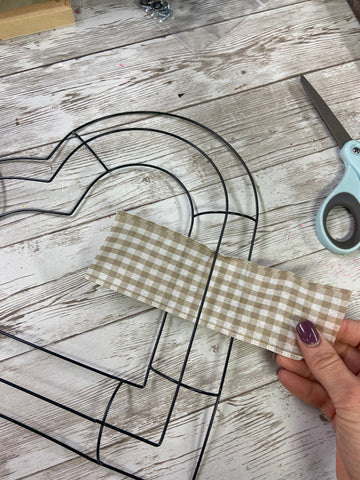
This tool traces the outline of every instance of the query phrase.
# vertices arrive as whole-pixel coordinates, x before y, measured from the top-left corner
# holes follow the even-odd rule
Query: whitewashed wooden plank
[[[260,390],[255,390],[244,395],[227,399],[220,406],[211,437],[198,478],[211,480],[220,478],[252,480],[259,479],[284,480],[288,478],[314,480],[318,479],[335,480],[335,440],[331,424],[321,417],[318,411],[307,406],[289,395],[278,382],[274,382]],[[126,478],[106,471],[77,458],[50,469],[53,479],[70,477],[96,479],[101,478]],[[169,462],[162,459],[159,466],[168,468],[167,475],[171,474],[171,478],[182,478],[189,472],[180,456],[180,452],[172,458],[173,451],[171,447],[168,451]],[[153,453],[149,453],[153,461],[152,466],[142,469],[138,463],[139,472],[148,474],[147,478],[169,478],[162,468],[153,468],[157,464]],[[126,458],[129,464],[134,462],[134,450],[128,450],[127,456],[121,457],[120,445],[115,448],[120,458]],[[49,470],[25,477],[43,480],[47,477]],[[176,465],[182,469],[182,477],[177,469]],[[181,418],[174,423],[183,423]]]
[[[80,408],[83,413],[94,414],[104,408],[104,401],[111,391],[110,381],[99,383],[93,374],[82,375],[81,382],[68,382],[72,375],[69,369],[62,369],[61,381],[64,389],[55,386],[55,380],[42,385],[35,375],[37,370],[42,372],[45,379],[49,378],[47,374],[53,370],[51,378],[57,378],[56,363],[50,361],[42,355],[35,354],[38,360],[31,353],[26,355],[28,359],[28,378],[20,380],[24,386],[35,382],[39,393],[50,395],[57,400],[61,400],[75,408]],[[72,445],[80,447],[82,451],[88,451],[96,440],[96,430],[87,422],[78,420],[69,414],[59,414],[56,408],[45,406],[43,402],[26,400],[27,396],[15,394],[13,390],[2,387],[3,409],[5,413],[14,415],[17,406],[22,398],[22,408],[15,416],[48,433],[52,433],[58,438],[69,441]],[[142,395],[132,388],[124,395],[122,388],[115,400],[113,407],[109,413],[108,420],[136,432],[145,434],[151,438],[159,438],[159,423],[166,413],[171,389],[161,381],[158,387],[151,381]],[[240,342],[236,342],[227,380],[234,393],[245,388],[250,388],[260,381],[267,383],[273,379],[274,365],[269,360],[269,355],[261,349],[244,347]],[[21,455],[15,458],[9,457],[6,452],[18,451],[18,439],[13,437],[12,425],[6,424],[2,430],[2,443],[7,449],[3,456],[2,471],[12,472],[9,478],[21,478],[27,472],[36,471],[40,468],[49,468],[54,462],[66,459],[68,455],[56,459],[53,455],[44,456],[41,449],[35,446],[30,438],[28,442],[22,442]],[[192,394],[191,398],[180,398],[175,413],[175,418],[180,418],[180,424],[187,424],[192,411],[200,411],[209,402],[197,394]],[[212,335],[212,340],[208,341],[206,349],[202,348],[201,353],[206,352],[207,369],[214,371],[215,365],[211,357],[216,358],[223,349],[216,336]],[[21,358],[3,362],[9,375],[21,378]],[[168,365],[172,368],[176,350],[173,340],[170,344],[172,363],[167,352],[168,366],[160,359],[162,370],[169,374]],[[195,364],[198,373],[200,364],[204,366],[204,358],[199,357],[198,348],[195,348]],[[180,433],[175,430],[176,444],[179,448],[184,448]],[[104,439],[104,445],[111,441],[119,441],[119,433]],[[203,370],[205,382],[209,385],[209,373]],[[31,456],[31,452],[37,452],[25,465],[23,459]],[[248,368],[239,368],[247,364],[246,355],[250,355]],[[167,459],[166,450],[161,453]],[[40,441],[35,437],[35,445]],[[70,389],[71,395],[65,395]],[[217,348],[212,345],[216,341]]]
[[[194,28],[209,23],[216,23],[209,31],[219,35],[228,31],[226,20],[237,18],[238,24],[251,13],[277,8],[286,5],[299,3],[299,0],[275,0],[260,2],[255,0],[239,3],[234,0],[230,1],[201,1],[196,3],[205,4],[206,17],[198,12],[190,16],[187,24],[172,21],[168,24],[159,22],[147,17],[139,7],[137,0],[124,0],[120,2],[112,0],[107,0],[100,3],[95,0],[72,0],[75,20],[75,26],[17,38],[1,42],[0,56],[1,68],[0,76],[6,75],[54,63],[95,53],[145,41],[155,37],[167,36],[176,31]]]
[[[290,79],[209,102],[204,104],[181,109],[177,113],[203,123],[222,135],[235,146],[249,164],[252,171],[280,162],[286,162],[291,158],[317,151],[335,143],[307,97],[299,81],[299,77]],[[359,95],[357,90],[351,87],[359,81],[359,63],[355,61],[307,75],[354,138],[359,138]],[[164,128],[175,134],[183,135],[215,156],[215,162],[218,156],[217,142],[209,140],[202,130],[165,117],[151,117],[148,121],[138,122],[144,115],[126,115],[115,120],[102,122],[89,127],[84,131],[95,133],[103,124],[114,127],[141,127]],[[144,144],[149,160],[170,153],[159,148],[159,141],[149,142],[148,134],[134,135],[123,133],[123,144],[119,139],[118,148],[130,161],[143,160],[131,139],[136,137],[139,148]],[[8,163],[1,164],[2,175],[12,174],[25,175],[33,172],[47,178],[53,173],[57,165],[79,142],[72,140],[59,157],[58,162],[49,162],[45,165],[36,165],[24,172],[25,163],[10,168]],[[57,144],[53,143],[46,146],[30,149],[30,156],[47,156]],[[106,150],[106,159],[111,166],[115,166],[119,159],[117,151],[113,152]],[[83,161],[92,158],[81,150],[76,155]],[[172,153],[179,152],[181,144],[174,142]],[[303,146],[311,146],[310,137],[312,141],[312,149],[302,150]],[[168,137],[166,145],[168,148],[173,145]],[[96,144],[103,151],[100,139]],[[19,155],[25,155],[24,149]],[[261,149],[257,148],[259,141]]]
[[[215,46],[204,50],[200,56],[181,51],[175,35],[168,38],[156,39],[147,43],[139,57],[139,46],[135,45],[88,57],[68,61],[3,78],[0,85],[2,114],[1,126],[3,137],[2,154],[56,141],[76,126],[92,118],[124,110],[153,108],[170,111],[186,106],[257,87],[311,70],[315,65],[320,69],[359,58],[360,29],[356,21],[347,21],[343,3],[332,0],[325,4],[321,1],[307,2],[262,13],[249,17],[240,28],[241,33],[235,29]],[[323,54],[323,48],[333,51],[331,57]],[[241,104],[237,109],[241,117]]]
[[[205,478],[219,478],[222,468],[226,468],[226,478],[232,479],[243,478],[247,480],[262,479],[284,479],[288,478],[313,480],[320,478],[335,480],[335,440],[331,424],[322,420],[318,411],[307,406],[290,396],[277,381],[259,390],[255,390],[245,395],[230,399],[220,406],[218,419],[220,422],[222,413],[226,418],[229,410],[230,416],[224,424],[224,433],[220,433],[221,426],[215,428],[213,442],[209,447],[208,456],[205,460],[202,472]],[[218,444],[212,457],[212,449],[218,442]],[[222,455],[224,462],[218,461]]]
[[[303,172],[305,168],[301,161],[302,157],[334,145],[334,141],[306,97],[297,78],[237,95],[244,117],[238,115],[238,104],[230,97],[181,111],[190,118],[202,121],[221,134],[237,148],[254,174],[261,169],[280,163],[282,175],[286,175],[286,169],[295,160],[299,161],[298,168]],[[118,161],[118,150],[127,161],[144,160],[154,162],[177,173],[192,191],[214,180],[205,162],[199,163],[201,157],[193,157],[191,150],[185,149],[177,142],[167,140],[165,148],[161,143],[162,137],[155,141],[135,135],[125,137],[124,142],[116,144],[119,149],[106,150],[106,159],[113,167]],[[321,92],[354,138],[360,138],[359,97],[351,98],[348,92],[359,77],[358,64],[354,62],[343,67],[336,67],[317,75]],[[233,158],[211,138],[198,129],[166,121],[156,119],[136,124],[166,129],[180,135],[184,135],[211,155],[220,167],[225,179],[238,177],[241,172]],[[127,208],[150,202],[153,194],[151,178],[161,181],[159,176],[133,176],[139,180],[135,188],[125,180],[121,185],[120,196],[125,200]],[[39,219],[40,223],[34,224],[31,217],[18,222],[17,227],[9,230],[9,238],[3,237],[3,244],[12,243],[21,237],[26,238],[58,228],[59,221],[50,217]],[[327,175],[336,183],[341,177],[342,165],[335,149],[329,151],[334,170],[329,169]],[[103,199],[109,209],[101,215],[112,214],[117,205],[124,208],[116,199],[115,183],[111,182],[106,192],[108,199]],[[82,213],[86,220],[98,216],[98,202],[87,202]],[[17,164],[10,170],[11,165],[4,163],[1,168],[3,174],[22,174],[24,164]],[[320,189],[329,188],[327,179],[319,169],[314,173]],[[20,189],[21,197],[14,188],[14,200],[21,207],[24,201],[28,204],[21,184],[13,184]],[[64,196],[61,187],[69,182],[64,176],[54,186],[63,202]],[[15,217],[2,219],[2,225],[13,224]],[[69,176],[80,173],[80,164],[75,162],[75,171],[70,171]],[[169,186],[161,182],[161,188],[167,195]],[[327,161],[325,152],[320,163]],[[100,153],[105,148],[97,143]],[[261,106],[263,112],[259,118],[258,112]],[[11,204],[10,192],[6,200]],[[266,210],[266,205],[261,204],[262,211]],[[298,190],[302,188],[300,176]],[[141,178],[147,181],[141,184]],[[273,183],[277,173],[272,178]]]
[[[303,255],[322,248],[314,233],[314,220],[317,208],[339,179],[343,168],[336,148],[332,148],[265,168],[254,174],[259,191],[260,205],[260,225],[257,238],[258,261],[268,265],[273,265],[294,257],[297,248],[297,255]],[[11,285],[19,276],[19,267],[26,265],[25,255],[30,263],[27,268],[28,272],[35,270],[31,263],[36,263],[39,249],[45,260],[55,247],[61,248],[59,255],[65,257],[68,263],[63,262],[62,266],[69,271],[84,268],[91,260],[102,243],[112,222],[103,212],[103,218],[93,224],[87,222],[92,212],[88,212],[85,223],[81,216],[73,222],[59,223],[51,237],[31,239],[31,235],[40,230],[39,224],[25,228],[15,228],[11,225],[3,231],[3,241],[10,244],[2,249],[6,259],[7,253],[16,252],[18,259],[14,270],[10,263],[3,281],[7,283],[7,291],[11,293]],[[186,229],[180,224],[184,218],[174,207],[173,200],[164,200],[153,204],[154,211],[151,218],[158,222],[185,233]],[[208,187],[200,184],[207,183],[200,177],[194,195],[197,207],[202,211],[210,207],[221,205],[221,190],[218,201],[210,182],[212,197],[210,204]],[[240,199],[239,209],[241,212],[241,199],[249,195],[250,189],[238,177],[228,182],[230,196],[234,204]],[[230,222],[235,226],[225,239],[231,249],[235,247],[235,253],[245,256],[249,238],[247,233],[246,241],[242,248],[236,245],[242,241],[237,222]],[[112,193],[105,183],[105,193],[111,200],[127,191],[139,191],[138,180],[130,177]],[[221,222],[221,218],[215,221],[212,229],[196,228],[197,238],[214,247],[216,243],[215,226]],[[16,247],[11,247],[11,238],[29,240],[29,244]],[[39,277],[27,277],[25,281],[28,286],[38,285]],[[51,271],[52,261],[49,266],[49,274],[45,277],[47,282],[52,279],[51,275],[61,276],[61,271]],[[79,251],[88,253],[81,256],[82,264],[76,263],[78,259],[75,247],[77,243]],[[135,208],[137,199],[136,195],[124,208]],[[148,215],[150,210],[137,207],[135,213]],[[59,242],[56,230],[68,229]],[[98,199],[93,202],[94,214],[98,214]],[[251,230],[251,223],[247,222],[245,232]],[[329,184],[330,177],[335,177],[335,181]],[[312,141],[308,145],[311,151]],[[251,213],[250,207],[246,212]],[[44,230],[43,235],[49,234]],[[329,163],[329,157],[333,163]]]

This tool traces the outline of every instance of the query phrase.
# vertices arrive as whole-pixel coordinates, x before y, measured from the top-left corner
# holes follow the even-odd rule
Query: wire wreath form
[[[254,222],[247,260],[251,259],[257,228],[259,211],[258,198],[254,180],[246,164],[236,150],[223,137],[204,125],[194,120],[175,114],[152,111],[134,111],[105,116],[91,121],[73,130],[63,138],[46,158],[34,157],[25,157],[7,158],[0,160],[0,167],[3,162],[26,161],[50,161],[67,141],[75,138],[80,142],[64,159],[48,179],[42,179],[30,176],[1,176],[2,185],[6,185],[6,180],[20,180],[32,182],[51,183],[80,148],[86,148],[103,169],[87,186],[69,210],[65,211],[43,208],[19,208],[1,213],[0,218],[21,213],[37,213],[49,215],[70,216],[75,215],[80,205],[98,182],[109,174],[131,168],[153,169],[166,175],[177,184],[185,195],[189,208],[187,236],[192,236],[195,219],[205,216],[221,215],[223,219],[208,276],[181,368],[177,377],[169,375],[153,365],[156,353],[163,333],[167,318],[167,312],[163,314],[147,366],[143,381],[135,382],[57,352],[2,329],[0,334],[60,360],[77,366],[118,382],[108,401],[101,418],[88,415],[69,406],[4,378],[0,378],[0,382],[46,403],[78,416],[98,426],[98,430],[95,455],[90,455],[73,446],[26,423],[6,414],[0,413],[0,417],[47,439],[90,461],[137,480],[146,479],[128,470],[114,465],[102,459],[101,451],[103,432],[107,428],[155,448],[161,446],[167,432],[181,388],[214,399],[211,413],[192,473],[191,479],[194,480],[197,476],[210,435],[223,388],[234,339],[230,338],[218,388],[214,391],[198,388],[185,382],[184,378],[212,275],[223,239],[229,216],[243,217]],[[169,170],[157,165],[139,162],[124,163],[110,168],[93,147],[93,143],[97,140],[111,135],[126,132],[148,132],[167,136],[184,143],[199,154],[211,167],[219,180],[223,193],[224,209],[212,209],[196,212],[191,193],[182,180]],[[101,132],[101,123],[108,120],[118,120],[123,116],[147,115],[151,117],[166,117],[201,129],[221,143],[244,169],[251,183],[255,212],[253,216],[241,212],[230,210],[228,188],[221,172],[213,159],[202,149],[191,141],[177,134],[161,129],[146,127],[131,127],[111,128]],[[137,389],[146,389],[150,373],[156,374],[176,386],[159,437],[156,441],[108,422],[108,416],[114,400],[120,389],[124,384]],[[90,127],[97,127],[97,133],[84,136],[83,132]]]

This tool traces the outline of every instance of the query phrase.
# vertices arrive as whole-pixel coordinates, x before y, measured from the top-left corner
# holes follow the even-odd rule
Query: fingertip
[[[320,345],[320,336],[318,331],[315,325],[309,320],[305,320],[297,324],[296,329],[298,340],[299,340],[308,347],[314,347]]]

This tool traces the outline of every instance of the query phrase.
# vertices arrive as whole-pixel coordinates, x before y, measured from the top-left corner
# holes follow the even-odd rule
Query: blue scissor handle
[[[360,141],[351,140],[345,143],[340,151],[340,155],[345,165],[345,173],[342,179],[338,185],[325,200],[317,212],[316,221],[316,231],[319,239],[326,248],[336,253],[349,253],[360,247]],[[334,208],[339,206],[348,210],[353,218],[354,222],[354,227],[351,237],[343,241],[334,239],[328,231],[326,223],[329,212]]]

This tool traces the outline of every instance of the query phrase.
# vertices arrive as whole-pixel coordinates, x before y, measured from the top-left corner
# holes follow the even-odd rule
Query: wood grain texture
[[[241,35],[242,28],[232,30],[229,35],[200,54],[193,54],[183,49],[174,36],[150,40],[144,44],[144,58],[136,55],[138,44],[92,55],[90,70],[87,56],[3,78],[1,87],[2,99],[1,107],[6,116],[0,123],[4,136],[2,154],[14,152],[14,137],[20,136],[22,140],[19,146],[22,150],[57,141],[70,130],[93,118],[121,111],[141,109],[158,109],[160,105],[166,111],[176,111],[181,108],[253,89],[259,86],[304,73],[313,69],[305,66],[309,61],[318,65],[319,69],[360,58],[360,31],[356,21],[347,21],[342,2],[302,2],[301,16],[297,13],[300,7],[285,7],[248,17],[246,21],[248,35]],[[333,53],[331,58],[321,54],[322,48],[331,49]],[[38,128],[30,130],[29,126],[35,124]],[[6,98],[13,98],[10,106]],[[259,30],[258,21],[263,26]],[[201,30],[195,34],[201,35]]]
[[[86,0],[87,3],[72,1],[75,19],[75,27],[66,29],[66,34],[58,31],[40,33],[32,37],[12,39],[2,43],[6,48],[6,52],[0,48],[0,58],[2,67],[0,75],[5,75],[88,55],[124,47],[159,37],[170,38],[170,32],[166,25],[154,21],[145,15],[143,11],[139,8],[136,0],[124,0],[120,2],[113,0],[105,0],[100,3],[95,0]],[[212,23],[222,18],[223,22],[235,18],[237,24],[241,23],[252,12],[273,9],[287,5],[301,3],[297,0],[270,0],[263,2],[245,2],[240,5],[236,0],[227,1],[223,0],[218,2],[215,6],[204,0],[198,2],[208,7],[207,19]],[[192,17],[191,21],[194,28],[202,23],[202,18],[197,19]],[[60,40],[63,46],[61,50],[56,47]],[[217,30],[221,35],[221,21]],[[41,47],[41,55],[37,55],[39,47]],[[26,52],[25,56],[19,52]],[[176,25],[171,28],[176,29]]]
[[[360,28],[347,3],[339,0],[319,1],[269,0],[255,10],[239,10],[237,2],[217,2],[222,18],[214,31],[218,39],[207,45],[211,27],[198,22],[191,30],[183,25],[170,34],[165,25],[156,25],[131,2],[98,2],[87,0],[76,15],[76,27],[2,42],[0,83],[2,115],[0,122],[2,137],[0,156],[30,155],[46,157],[65,134],[89,120],[126,110],[157,110],[176,113],[204,123],[226,138],[241,154],[253,174],[260,198],[260,220],[253,259],[261,264],[286,269],[314,281],[347,287],[354,290],[348,313],[350,318],[360,318],[360,264],[357,253],[340,257],[325,250],[315,236],[314,217],[321,202],[338,182],[344,170],[336,146],[299,84],[299,74],[305,74],[354,138],[360,138],[360,66]],[[117,209],[124,209],[184,233],[188,220],[188,202],[181,188],[165,175],[143,167],[109,175],[94,188],[74,216],[67,218],[30,214],[8,216],[1,219],[0,260],[0,327],[115,375],[120,374],[133,381],[142,383],[160,321],[160,313],[122,296],[98,288],[83,279],[85,270],[104,240]],[[335,480],[332,424],[290,395],[277,382],[271,353],[235,340],[222,398],[198,479]],[[151,449],[106,428],[103,439],[102,458],[150,479],[189,479],[210,411],[209,400],[183,388],[162,448]],[[183,180],[190,191],[197,211],[224,207],[223,193],[209,163],[189,145],[172,137],[128,131],[94,140],[92,146],[109,166],[140,161],[169,169]],[[8,338],[1,338],[2,376],[100,419],[117,381],[61,363]],[[0,477],[6,479],[126,479],[1,419],[0,424]],[[231,208],[254,214],[253,196],[245,171],[223,145],[201,129],[170,118],[142,114],[123,117],[87,127],[83,133],[87,138],[113,127],[156,128],[187,137],[212,157],[227,181]],[[87,150],[81,148],[51,185],[29,183],[19,180],[0,182],[1,211],[43,205],[67,211],[101,168]],[[17,417],[82,449],[86,453],[95,454],[98,425],[1,385],[0,411]],[[152,374],[147,389],[121,386],[108,417],[112,423],[158,440],[174,389],[162,378]],[[194,343],[184,381],[199,388],[217,390],[229,339],[200,327]],[[153,364],[166,375],[177,377],[192,325],[169,318]],[[28,175],[49,178],[67,153],[79,143],[72,139],[51,161],[0,163],[1,175]],[[247,257],[252,223],[231,217],[225,233],[222,253]],[[195,221],[194,237],[214,248],[221,226],[221,216]],[[219,19],[219,9],[210,10],[209,21]]]

